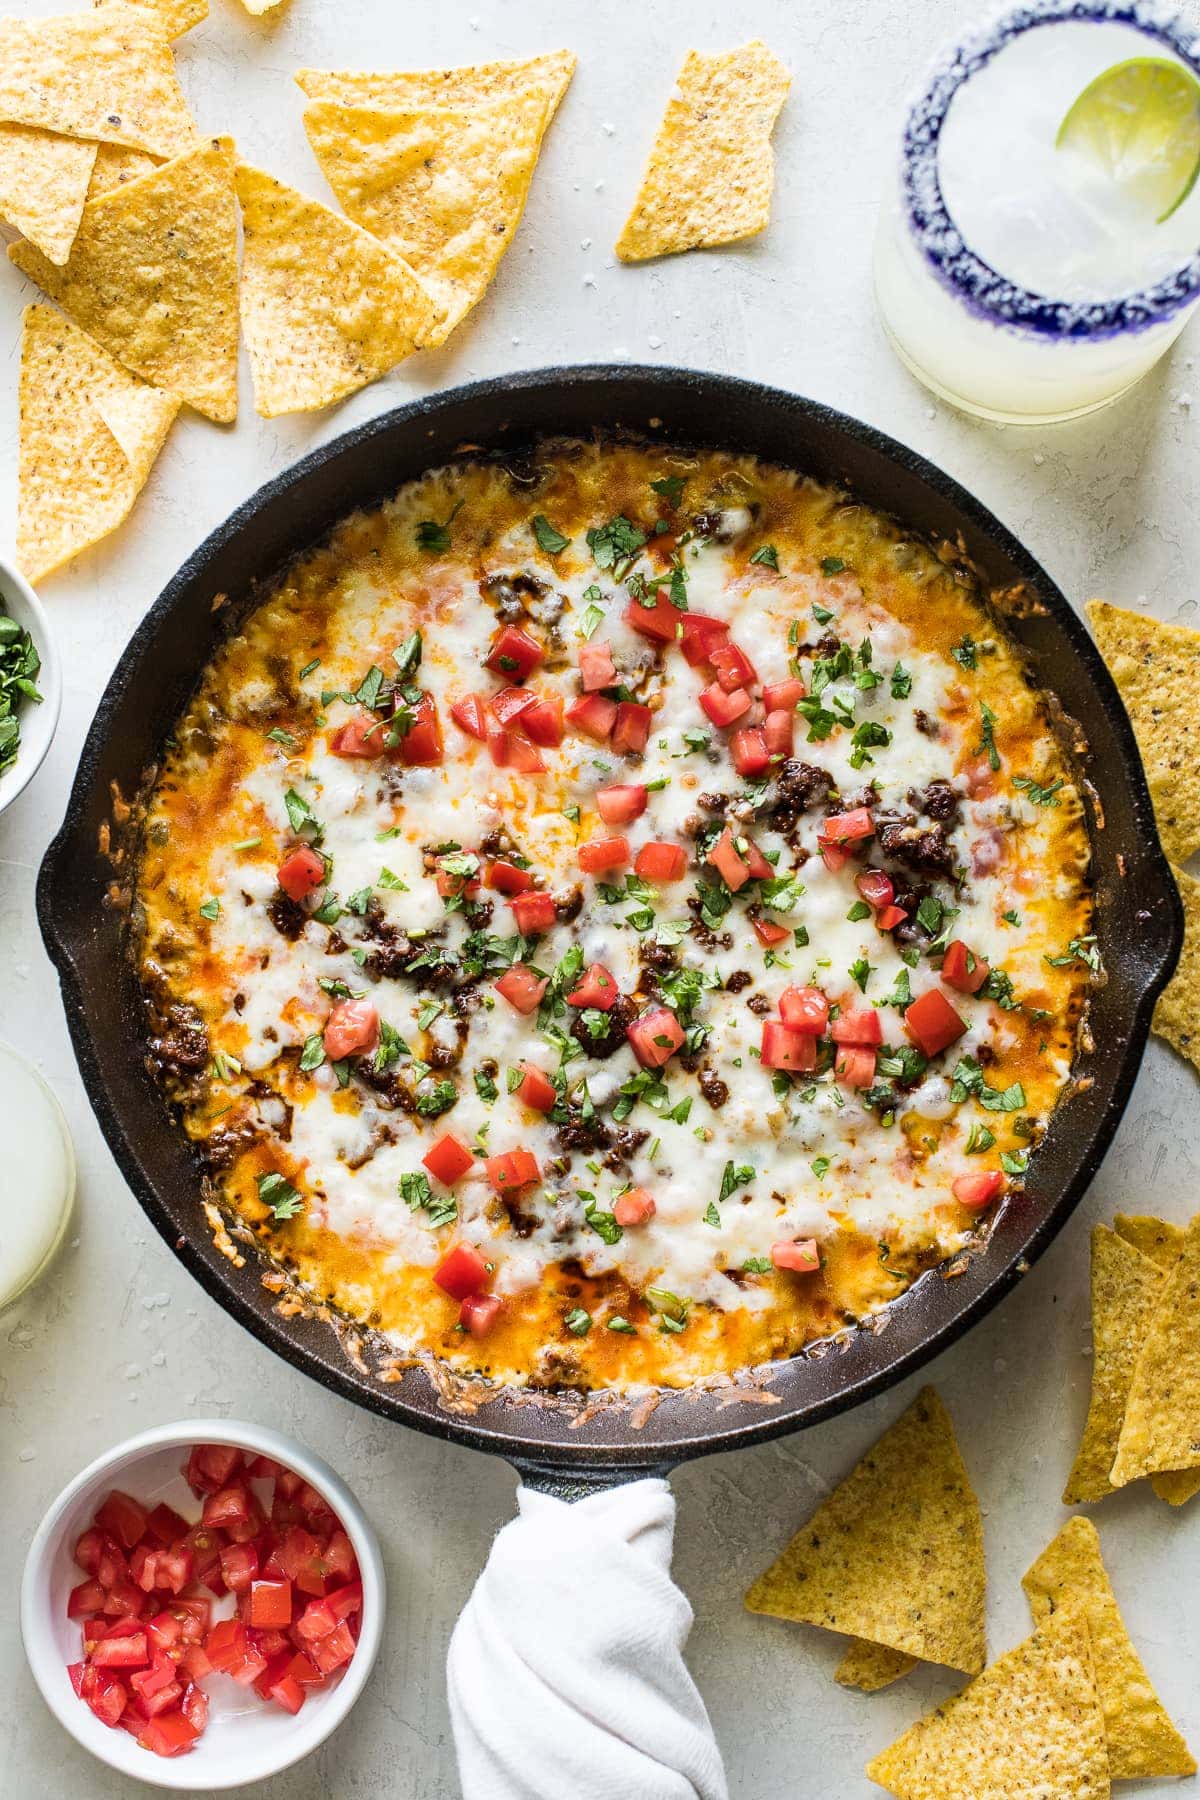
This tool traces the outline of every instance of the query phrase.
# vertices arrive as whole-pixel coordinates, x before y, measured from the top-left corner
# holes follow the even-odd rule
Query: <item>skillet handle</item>
[[[693,1612],[670,1572],[676,1506],[661,1465],[559,1469],[520,1458],[519,1515],[501,1529],[453,1634],[447,1660],[447,1686],[463,1800],[620,1800],[729,1800],[724,1770],[707,1712],[682,1656]]]

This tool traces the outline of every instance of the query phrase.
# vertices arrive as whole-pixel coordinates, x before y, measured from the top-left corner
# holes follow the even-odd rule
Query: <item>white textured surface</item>
[[[261,1419],[305,1439],[344,1474],[374,1518],[388,1557],[392,1608],[378,1672],[353,1719],[309,1764],[250,1792],[258,1800],[448,1800],[456,1791],[443,1686],[444,1646],[496,1529],[513,1513],[513,1476],[503,1463],[407,1434],[341,1402],[275,1360],[201,1293],[154,1234],[117,1176],[86,1103],[33,917],[34,881],[100,689],[137,620],[188,551],[247,493],[309,446],[405,397],[485,374],[551,362],[619,357],[705,366],[778,382],[863,416],[923,450],[991,504],[1079,603],[1092,592],[1199,624],[1195,327],[1137,393],[1097,419],[1037,433],[977,425],[933,404],[890,358],[872,314],[867,276],[874,215],[904,92],[938,42],[980,14],[974,0],[758,0],[734,13],[707,0],[454,0],[433,9],[379,0],[294,0],[271,20],[252,22],[233,0],[213,0],[213,17],[180,46],[183,79],[204,128],[235,130],[245,156],[316,194],[324,191],[301,129],[295,66],[434,64],[573,45],[581,67],[550,135],[521,232],[484,304],[448,345],[326,415],[268,424],[253,416],[243,365],[243,420],[229,432],[188,416],[177,425],[130,525],[44,590],[66,651],[64,719],[46,768],[0,823],[0,1033],[28,1046],[64,1101],[81,1155],[80,1235],[53,1276],[0,1322],[0,1484],[8,1542],[0,1594],[0,1691],[11,1697],[0,1745],[0,1792],[14,1800],[114,1800],[145,1791],[106,1773],[67,1740],[37,1699],[16,1636],[18,1558],[46,1504],[87,1459],[139,1426],[200,1412]],[[697,1611],[689,1661],[712,1712],[738,1800],[866,1800],[862,1763],[951,1683],[925,1672],[870,1700],[834,1687],[835,1642],[742,1612],[743,1588],[912,1393],[913,1383],[809,1434],[680,1471],[677,1575]],[[1183,1218],[1199,1204],[1195,1075],[1155,1043],[1106,1169],[1072,1223],[1016,1294],[928,1371],[953,1410],[987,1518],[991,1646],[1008,1647],[1028,1626],[1018,1577],[1063,1519],[1058,1497],[1085,1409],[1087,1386],[1086,1228],[1123,1205]],[[676,64],[687,44],[716,49],[757,31],[793,66],[796,82],[776,135],[779,171],[773,226],[752,246],[622,270],[610,255]],[[1097,1514],[1118,1595],[1154,1680],[1195,1745],[1200,1745],[1200,1621],[1194,1601],[1200,1501],[1182,1516],[1130,1490]],[[18,315],[27,293],[15,272],[0,270],[5,397],[0,409],[4,541],[11,543]],[[3,1202],[20,1204],[20,1145],[2,1147]],[[15,0],[15,11],[51,13],[56,0]]]

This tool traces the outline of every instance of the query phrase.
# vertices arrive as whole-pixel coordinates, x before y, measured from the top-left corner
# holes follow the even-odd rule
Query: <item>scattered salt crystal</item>
[[[656,336],[651,336],[648,340],[649,349],[656,350],[662,347],[663,340]]]
[[[1033,459],[1035,466],[1041,466],[1044,464],[1045,458],[1042,453],[1035,453]]]
[[[594,275],[589,273],[584,276],[583,281],[584,288],[591,287],[595,287],[596,283]]]
[[[590,249],[593,240],[589,237],[583,239],[580,246],[583,251]]]
[[[604,186],[603,180],[599,180],[594,183],[594,191],[599,192],[603,190]]]
[[[1193,397],[1190,392],[1182,391],[1176,398],[1175,405],[1182,410],[1189,410],[1193,404]]]
[[[166,1357],[164,1352],[160,1350],[154,1353],[151,1358],[151,1363],[156,1367],[164,1367],[166,1362]]]
[[[602,128],[606,135],[615,135],[615,125],[608,122],[604,122]]]
[[[18,1454],[18,1460],[23,1463],[28,1463],[34,1460],[36,1455],[35,1449],[27,1446],[22,1448]]]
[[[124,1380],[134,1380],[140,1377],[143,1372],[140,1365],[135,1363],[129,1363],[123,1371]]]

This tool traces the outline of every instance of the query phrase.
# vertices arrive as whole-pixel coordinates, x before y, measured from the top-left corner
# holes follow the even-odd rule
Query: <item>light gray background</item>
[[[243,358],[242,417],[233,430],[181,415],[130,524],[43,590],[66,656],[64,716],[46,769],[0,823],[0,1032],[33,1054],[67,1107],[82,1165],[78,1237],[51,1278],[0,1322],[0,1493],[7,1543],[0,1589],[0,1792],[10,1799],[113,1800],[145,1791],[93,1763],[46,1713],[24,1663],[15,1621],[20,1555],[47,1503],[84,1462],[136,1428],[201,1412],[263,1420],[303,1439],[340,1469],[374,1517],[387,1553],[392,1600],[379,1669],[350,1724],[306,1765],[252,1791],[257,1800],[446,1800],[457,1791],[442,1680],[446,1638],[496,1530],[513,1512],[514,1477],[502,1462],[426,1440],[354,1409],[275,1360],[198,1289],[148,1226],[115,1170],[88,1108],[34,920],[34,884],[100,690],[138,619],[187,553],[236,503],[305,450],[398,401],[478,376],[560,361],[618,358],[701,366],[781,383],[876,422],[947,468],[1000,514],[1079,604],[1093,593],[1197,625],[1197,326],[1133,396],[1090,421],[1041,431],[997,430],[933,404],[892,359],[873,315],[869,284],[870,237],[905,93],[938,43],[980,15],[974,0],[753,0],[734,10],[703,0],[291,0],[272,21],[253,22],[233,0],[212,0],[213,16],[179,46],[181,75],[203,129],[235,131],[242,154],[311,193],[329,198],[306,143],[292,70],[300,66],[419,66],[574,47],[580,66],[545,148],[519,235],[486,299],[443,352],[422,356],[329,414],[270,423],[255,417]],[[847,1417],[761,1450],[699,1462],[679,1472],[676,1574],[697,1610],[689,1658],[714,1718],[738,1800],[858,1800],[874,1792],[862,1764],[952,1684],[928,1671],[873,1699],[853,1698],[831,1682],[839,1646],[818,1633],[745,1615],[743,1589],[916,1389],[913,1382]],[[1101,1177],[1059,1241],[1013,1297],[928,1370],[951,1407],[986,1516],[990,1647],[1000,1651],[1028,1629],[1019,1576],[1063,1520],[1058,1496],[1085,1410],[1088,1382],[1087,1231],[1119,1207],[1157,1209],[1181,1221],[1198,1205],[1195,1072],[1152,1042],[1133,1102]],[[610,253],[682,51],[723,47],[757,32],[793,67],[794,89],[775,136],[779,172],[771,229],[750,246],[621,269]],[[1098,1516],[1117,1592],[1154,1680],[1194,1745],[1200,1746],[1199,1508],[1174,1514],[1139,1488],[1106,1503]],[[12,544],[19,311],[33,291],[11,270],[0,273],[2,541]],[[20,1144],[0,1146],[4,1203],[20,1204]],[[21,14],[55,12],[56,0],[15,0]]]

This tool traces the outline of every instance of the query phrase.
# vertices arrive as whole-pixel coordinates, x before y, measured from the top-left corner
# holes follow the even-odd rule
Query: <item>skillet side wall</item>
[[[314,453],[253,496],[191,556],[137,629],[101,701],[87,739],[63,827],[48,851],[38,879],[39,923],[62,982],[68,1024],[89,1097],[122,1173],[161,1234],[219,1304],[300,1370],[384,1416],[546,1469],[634,1471],[794,1430],[855,1404],[918,1367],[993,1305],[1051,1240],[1085,1192],[1116,1130],[1140,1063],[1155,999],[1178,957],[1183,924],[1128,722],[1107,670],[1060,589],[997,520],[948,477],[884,435],[804,399],[728,377],[626,366],[542,371],[476,384],[383,415]],[[1099,797],[1105,829],[1091,831],[1098,934],[1108,976],[1091,1003],[1092,1050],[1082,1060],[1086,1083],[1062,1105],[1037,1156],[1029,1191],[1006,1207],[984,1252],[954,1281],[928,1275],[889,1311],[886,1331],[857,1333],[848,1346],[771,1369],[777,1407],[722,1405],[722,1393],[669,1393],[638,1430],[625,1403],[605,1406],[575,1430],[562,1407],[536,1407],[501,1395],[468,1418],[445,1411],[423,1370],[389,1387],[359,1372],[328,1327],[316,1321],[278,1318],[253,1266],[237,1269],[216,1249],[197,1201],[197,1165],[142,1063],[142,1014],[120,914],[104,904],[113,869],[99,854],[100,830],[112,815],[112,787],[131,797],[249,591],[353,509],[371,504],[463,448],[518,448],[535,435],[589,436],[596,431],[634,431],[652,440],[748,452],[838,484],[929,538],[958,541],[991,588],[1025,583],[1039,606],[1006,622],[1088,742],[1084,771]]]

